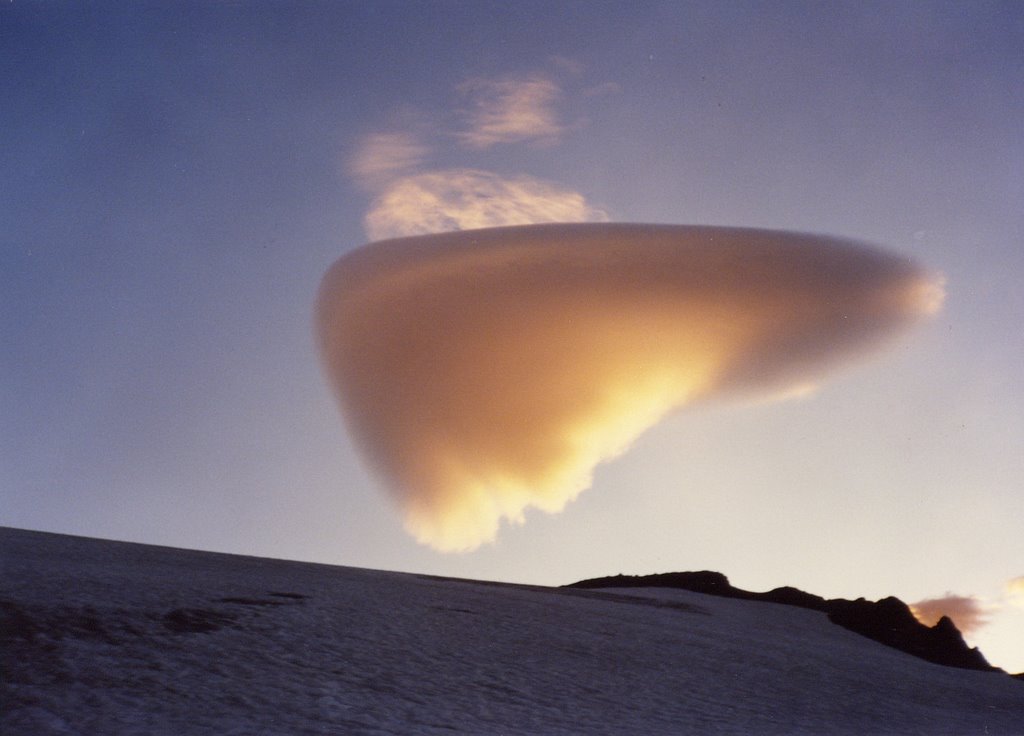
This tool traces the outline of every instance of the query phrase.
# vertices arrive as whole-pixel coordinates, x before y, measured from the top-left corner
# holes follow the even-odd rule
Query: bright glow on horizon
[[[1006,585],[1006,593],[1011,603],[1024,609],[1024,576],[1020,576],[1009,581]]]
[[[422,542],[444,551],[468,550],[495,539],[502,518],[520,524],[527,507],[556,513],[591,484],[594,467],[618,455],[667,413],[694,401],[730,395],[759,396],[806,392],[830,368],[840,366],[934,308],[937,282],[903,261],[863,246],[818,236],[728,228],[626,225],[557,225],[465,231],[375,243],[340,259],[325,278],[317,309],[325,364],[352,431],[390,487],[405,515],[407,530]]]

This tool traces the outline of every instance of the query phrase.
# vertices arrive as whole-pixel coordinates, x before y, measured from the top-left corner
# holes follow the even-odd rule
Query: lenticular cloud
[[[623,452],[637,436],[678,406],[727,394],[772,395],[815,384],[828,369],[844,364],[941,304],[940,283],[903,260],[861,245],[820,236],[733,228],[607,224],[565,224],[493,228],[402,238],[370,244],[339,259],[323,279],[316,315],[325,366],[351,431],[396,498],[414,537],[440,550],[467,550],[494,539],[502,519],[519,522],[528,506],[555,513],[590,485],[595,466]]]

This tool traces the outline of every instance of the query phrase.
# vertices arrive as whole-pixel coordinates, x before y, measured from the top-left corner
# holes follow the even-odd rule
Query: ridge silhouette
[[[674,588],[723,597],[776,603],[824,612],[831,622],[882,644],[936,664],[965,669],[985,671],[1004,671],[988,663],[979,649],[969,647],[951,619],[944,616],[931,628],[916,619],[907,604],[895,597],[887,597],[878,601],[837,599],[828,599],[788,586],[781,587],[762,593],[748,591],[732,586],[725,574],[712,571],[693,571],[640,575],[616,575],[583,580],[563,586],[569,588],[614,588],[653,587]]]

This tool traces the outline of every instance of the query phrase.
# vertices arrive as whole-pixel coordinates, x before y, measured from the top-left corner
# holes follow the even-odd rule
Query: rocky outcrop
[[[943,617],[931,628],[917,620],[907,605],[897,598],[890,597],[874,602],[865,600],[827,599],[790,587],[781,587],[761,594],[733,587],[724,574],[710,571],[666,573],[640,576],[619,575],[580,581],[565,587],[581,588],[671,587],[718,596],[783,604],[824,612],[833,623],[878,642],[936,664],[973,670],[996,671],[1000,669],[989,664],[978,649],[968,647],[960,632],[948,617]]]
[[[874,602],[861,598],[854,601],[839,599],[827,601],[825,609],[831,622],[879,642],[934,663],[955,667],[987,671],[997,669],[989,664],[979,650],[967,646],[960,632],[950,618],[944,616],[931,628],[919,622],[905,603],[893,596]]]

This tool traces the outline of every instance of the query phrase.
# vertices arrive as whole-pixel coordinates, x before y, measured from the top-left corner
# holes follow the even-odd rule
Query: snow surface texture
[[[930,664],[835,626],[822,613],[775,604],[719,598],[682,590],[648,589],[593,591],[496,584],[215,554],[0,529],[0,601],[2,688],[0,731],[4,734],[492,734],[1024,734],[1024,685],[1001,673],[972,672]]]

